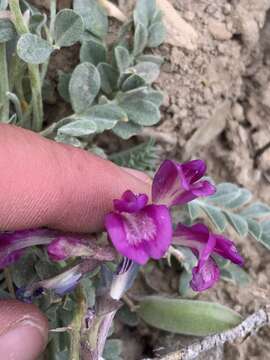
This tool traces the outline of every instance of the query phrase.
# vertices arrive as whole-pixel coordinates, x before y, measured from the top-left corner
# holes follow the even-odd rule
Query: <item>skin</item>
[[[145,193],[150,194],[151,181],[146,175],[137,171],[122,168],[82,150],[45,139],[32,132],[3,124],[0,127],[0,168],[1,172],[0,181],[0,231],[36,228],[43,226],[66,231],[83,232],[91,233],[102,229],[104,215],[112,209],[112,200],[120,197],[125,190],[129,189],[137,193]],[[0,301],[0,359],[25,360],[35,360],[46,345],[47,340],[48,324],[46,319],[35,306],[14,301]]]

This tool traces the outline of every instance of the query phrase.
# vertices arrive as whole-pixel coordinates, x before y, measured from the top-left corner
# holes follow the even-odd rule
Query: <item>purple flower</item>
[[[197,266],[193,268],[192,273],[191,288],[196,291],[203,291],[213,286],[215,282],[219,280],[220,272],[218,266],[215,261],[211,256],[216,254],[238,265],[243,266],[243,259],[239,254],[233,242],[226,238],[218,234],[211,233],[205,225],[199,223],[190,227],[180,224],[177,227],[173,239],[173,243],[179,245],[191,248],[198,258],[198,262]]]
[[[12,232],[8,232],[0,233],[0,269],[10,265],[19,259],[23,254],[26,248],[37,245],[45,245],[50,243],[56,236],[57,232],[52,230],[44,229],[34,229],[32,230],[25,230]]]
[[[115,254],[114,249],[110,246],[101,247],[95,244],[96,240],[93,236],[88,238],[78,235],[68,235],[64,236],[60,236],[54,240],[48,245],[47,250],[49,257],[54,261],[59,261],[66,260],[71,257],[82,257],[93,258],[100,261],[113,261],[115,258]]]
[[[152,199],[154,203],[163,204],[171,207],[171,206],[184,204],[200,196],[208,196],[214,194],[216,190],[214,186],[208,180],[199,180],[205,175],[206,169],[206,165],[204,161],[200,160],[195,160],[184,163],[180,163],[170,160],[165,160],[156,173],[154,177],[152,189]]]
[[[147,205],[148,199],[147,195],[143,194],[135,195],[129,190],[125,192],[120,200],[114,200],[114,212],[109,213],[105,219],[105,226],[111,240],[118,252],[139,264],[145,264],[149,258],[158,259],[163,256],[171,243],[172,235],[172,224],[169,209],[163,205]]]

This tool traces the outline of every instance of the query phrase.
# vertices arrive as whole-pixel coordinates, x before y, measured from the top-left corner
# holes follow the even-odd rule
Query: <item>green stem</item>
[[[7,92],[7,96],[8,98],[13,104],[15,108],[18,120],[18,122],[22,127],[23,121],[23,115],[20,101],[17,96],[13,93],[9,92]]]
[[[42,95],[41,82],[39,70],[39,65],[28,64],[28,68],[32,94],[33,114],[33,130],[38,131],[42,130],[43,120],[43,110]],[[27,25],[26,25],[22,14],[20,8],[19,4],[19,0],[9,0],[9,4],[13,22],[19,35],[22,35],[29,32]]]
[[[70,335],[71,341],[70,350],[70,354],[69,356],[70,360],[80,360],[81,346],[81,330],[85,313],[86,308],[84,296],[81,286],[79,285],[76,290],[76,293],[75,293],[77,301],[77,305],[75,314],[72,322],[70,326],[71,328]]]
[[[49,29],[51,38],[55,37],[54,36],[54,25],[56,14],[56,0],[51,0],[50,3],[50,27]]]
[[[6,94],[9,90],[9,85],[8,72],[6,54],[6,44],[4,43],[0,43],[0,121],[3,122],[8,123],[9,119],[9,100]]]

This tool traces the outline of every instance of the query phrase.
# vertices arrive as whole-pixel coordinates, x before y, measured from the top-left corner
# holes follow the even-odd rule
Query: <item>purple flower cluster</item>
[[[212,254],[218,255],[238,265],[243,265],[243,259],[238,253],[233,242],[218,234],[212,234],[204,224],[196,224],[190,227],[179,223],[174,232],[170,211],[173,206],[185,204],[199,197],[213,195],[216,188],[207,180],[202,179],[206,171],[206,166],[203,160],[195,160],[180,164],[174,161],[166,160],[162,164],[154,176],[152,187],[152,200],[149,204],[149,197],[145,194],[135,194],[129,190],[124,193],[121,199],[114,200],[114,211],[108,214],[105,219],[105,226],[108,234],[116,250],[125,257],[131,260],[136,266],[145,264],[150,258],[159,259],[163,257],[171,244],[174,244],[190,248],[197,257],[199,261],[192,271],[191,288],[196,291],[203,291],[213,286],[219,278],[220,272],[217,264]],[[81,257],[87,260],[87,268],[98,262],[114,260],[115,256],[114,249],[109,246],[105,247],[98,246],[94,240],[78,234],[64,234],[48,229],[37,229],[12,232],[0,233],[0,268],[10,265],[20,257],[28,247],[38,245],[46,245],[46,249],[51,260],[56,261],[66,260],[72,257]],[[63,289],[70,288],[70,284],[77,283],[85,269],[78,272],[67,272],[61,279],[57,277],[52,282],[41,284],[44,288],[56,285],[54,281],[64,284]]]
[[[243,260],[231,241],[220,235],[212,234],[204,224],[196,224],[190,227],[179,224],[174,232],[169,208],[178,205],[183,205],[199,197],[213,195],[216,188],[208,181],[202,179],[206,171],[205,161],[195,160],[180,164],[174,161],[166,160],[162,164],[154,176],[152,187],[152,203],[148,204],[149,199],[146,194],[135,195],[131,190],[126,191],[119,200],[114,200],[114,211],[107,215],[105,221],[105,227],[112,242],[118,252],[136,263],[143,265],[150,259],[159,259],[164,256],[169,247],[173,243],[190,248],[198,258],[198,265],[193,268],[191,286],[196,291],[203,291],[213,286],[219,278],[219,269],[211,254],[215,253],[239,265],[243,265]]]

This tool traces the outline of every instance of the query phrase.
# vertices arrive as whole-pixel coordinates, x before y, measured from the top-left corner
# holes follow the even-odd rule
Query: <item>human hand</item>
[[[1,204],[0,211],[0,230],[18,230],[45,226],[59,230],[79,232],[93,232],[102,229],[104,215],[110,211],[112,206],[112,199],[120,197],[125,190],[129,189],[135,192],[149,193],[151,184],[147,176],[137,171],[118,167],[85,151],[44,139],[38,135],[31,132],[11,126],[1,124],[0,129],[0,186],[1,190],[0,195]],[[14,300],[0,302],[0,359],[25,360],[35,360],[46,345],[48,328],[47,320],[34,305],[24,304]]]

